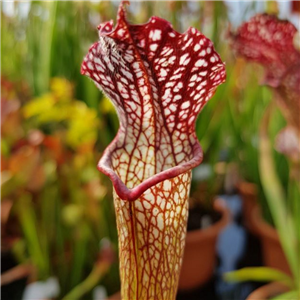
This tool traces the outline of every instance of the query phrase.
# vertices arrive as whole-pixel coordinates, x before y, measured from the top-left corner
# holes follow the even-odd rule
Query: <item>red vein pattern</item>
[[[119,7],[117,24],[114,29],[112,21],[99,25],[99,41],[91,47],[82,64],[81,72],[91,78],[110,98],[117,110],[120,126],[117,136],[104,153],[98,165],[99,170],[110,177],[114,186],[114,199],[119,237],[121,282],[122,286],[121,294],[123,299],[138,299],[142,300],[161,299],[171,300],[175,298],[185,239],[188,210],[187,203],[192,169],[202,161],[202,151],[194,131],[194,127],[197,116],[214,92],[218,85],[224,82],[226,74],[223,62],[213,48],[212,42],[194,28],[189,28],[185,34],[176,33],[169,22],[154,16],[145,25],[131,25],[126,21],[124,3]]]
[[[149,189],[135,202],[122,201],[117,196],[115,199],[115,205],[119,235],[121,283],[122,283],[121,289],[122,299],[140,299],[144,300],[153,299],[164,299],[171,300],[175,299],[176,295],[179,276],[185,242],[186,230],[186,224],[188,213],[188,204],[187,200],[189,192],[191,175],[190,172],[180,175],[170,180],[166,180],[157,184]]]
[[[297,42],[297,33],[299,38],[299,34],[295,26],[288,21],[279,20],[276,16],[264,14],[258,14],[240,27],[236,34],[232,34],[232,45],[238,54],[246,58],[247,60],[256,62],[263,66],[266,72],[265,84],[273,88],[275,93],[276,99],[284,115],[288,122],[294,129],[288,129],[284,131],[279,139],[279,145],[282,145],[277,149],[282,149],[284,153],[292,157],[300,159],[300,150],[299,146],[295,148],[293,143],[289,143],[290,147],[283,147],[282,142],[287,139],[283,135],[290,137],[295,134],[293,138],[299,144],[300,138],[300,122],[299,118],[300,104],[300,64],[299,39]]]

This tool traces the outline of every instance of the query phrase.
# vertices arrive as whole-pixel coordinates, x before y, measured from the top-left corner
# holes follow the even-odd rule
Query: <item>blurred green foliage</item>
[[[2,237],[4,242],[15,251],[21,263],[30,262],[35,268],[36,272],[33,279],[47,279],[51,274],[58,277],[62,295],[64,295],[85,279],[97,261],[98,257],[101,253],[100,242],[103,238],[107,238],[113,242],[116,251],[116,234],[113,208],[110,198],[111,189],[107,187],[108,180],[100,175],[96,168],[97,160],[99,156],[94,149],[101,127],[95,110],[88,107],[84,102],[73,99],[72,85],[64,79],[55,78],[51,81],[49,92],[26,102],[22,107],[20,101],[13,96],[9,98],[2,98],[2,139],[8,150],[2,153],[2,168],[4,176],[2,184],[2,195],[5,200],[13,203],[10,217],[5,225],[7,232]],[[118,281],[117,262],[115,258],[116,265],[112,267],[112,272],[106,279],[113,292]],[[11,132],[19,132],[18,136],[12,140]],[[18,242],[9,243],[12,235]],[[4,83],[2,80],[4,92],[6,92]],[[16,120],[13,125],[11,120]],[[8,228],[17,222],[12,228]]]
[[[94,85],[89,79],[80,75],[81,62],[90,45],[98,40],[96,27],[100,22],[116,18],[118,2],[33,1],[25,4],[16,0],[13,4],[13,13],[9,15],[1,11],[2,125],[2,197],[13,204],[3,231],[2,242],[8,249],[12,248],[20,263],[29,261],[37,269],[33,279],[45,279],[52,275],[58,277],[61,290],[60,299],[81,283],[91,272],[99,254],[99,243],[104,238],[111,240],[117,252],[117,238],[110,182],[95,169],[102,152],[113,138],[118,128],[118,120],[111,103]],[[144,23],[154,14],[170,21],[176,30],[183,32],[190,26],[196,27],[211,39],[226,65],[227,73],[227,82],[219,87],[213,99],[206,105],[197,121],[196,131],[204,151],[204,162],[213,170],[206,180],[210,190],[215,194],[220,188],[216,187],[218,175],[226,176],[228,167],[232,164],[238,165],[239,179],[254,182],[261,188],[258,164],[258,135],[261,118],[272,97],[270,90],[259,85],[261,69],[235,57],[231,50],[227,36],[229,28],[228,11],[226,4],[221,1],[189,2],[179,1],[133,2],[129,8],[128,20],[135,23]],[[110,293],[119,289],[117,258],[110,271],[95,284],[104,284]],[[282,185],[287,188],[289,167],[285,157],[274,151],[275,163]],[[285,122],[279,110],[275,110],[270,125],[270,136],[272,141]],[[259,197],[267,217],[268,211],[261,189]],[[255,9],[256,3],[252,2],[245,13]],[[225,169],[219,168],[220,162],[225,164]]]

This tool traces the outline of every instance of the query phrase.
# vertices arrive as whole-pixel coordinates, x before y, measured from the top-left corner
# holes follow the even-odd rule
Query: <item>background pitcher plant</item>
[[[99,41],[92,45],[82,64],[81,72],[92,79],[95,83],[112,101],[118,114],[120,125],[117,136],[105,151],[98,165],[99,170],[110,177],[114,187],[114,200],[119,238],[119,251],[122,299],[175,299],[182,257],[184,249],[188,211],[188,200],[192,168],[200,164],[202,160],[202,151],[196,136],[194,129],[197,116],[205,104],[212,96],[217,86],[225,81],[225,67],[219,56],[214,50],[212,42],[194,28],[190,28],[183,34],[174,31],[170,23],[157,17],[152,17],[147,24],[133,25],[128,23],[125,16],[125,6],[126,2],[122,2],[119,8],[116,27],[111,21],[98,25]]]

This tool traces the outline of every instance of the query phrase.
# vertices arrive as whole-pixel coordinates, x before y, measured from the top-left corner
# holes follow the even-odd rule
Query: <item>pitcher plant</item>
[[[279,171],[276,166],[273,156],[273,146],[269,134],[269,125],[272,117],[273,103],[268,104],[261,121],[259,136],[259,167],[261,183],[273,221],[290,268],[288,275],[282,271],[266,267],[260,267],[246,268],[228,273],[224,276],[230,281],[242,281],[246,280],[261,281],[279,281],[287,287],[289,291],[273,299],[299,299],[300,295],[300,207],[299,203],[300,189],[299,181],[300,169],[300,124],[299,120],[300,100],[300,58],[299,33],[296,27],[290,22],[286,20],[280,20],[276,15],[258,14],[240,26],[236,33],[231,33],[233,49],[248,61],[258,63],[264,71],[264,79],[263,83],[272,89],[274,99],[286,120],[287,125],[277,134],[275,145],[278,151],[287,156],[289,163],[289,179],[287,192],[285,191],[278,175]]]
[[[183,34],[176,32],[170,23],[158,17],[152,17],[145,25],[130,25],[126,19],[125,5],[129,3],[124,1],[120,4],[116,25],[113,29],[113,21],[106,22],[98,26],[99,41],[91,46],[81,66],[81,73],[91,78],[95,83],[113,102],[119,118],[119,129],[115,138],[105,151],[98,165],[99,170],[111,178],[114,189],[114,203],[117,221],[122,299],[175,299],[185,242],[189,192],[191,177],[191,169],[201,163],[203,154],[194,130],[196,118],[206,103],[213,95],[218,85],[225,81],[225,68],[211,41],[194,28],[190,28]]]

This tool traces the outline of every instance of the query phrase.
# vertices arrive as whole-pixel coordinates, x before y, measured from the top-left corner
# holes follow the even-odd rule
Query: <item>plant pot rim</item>
[[[121,295],[120,291],[119,291],[115,293],[109,297],[104,300],[121,300]]]
[[[269,224],[264,220],[262,215],[260,206],[256,204],[251,213],[252,221],[253,219],[253,224],[257,233],[261,236],[263,235],[270,239],[274,241],[274,242],[279,240],[279,237],[277,232],[276,229]]]
[[[236,186],[239,193],[242,194],[254,196],[258,195],[257,194],[257,185],[254,183],[246,181],[240,181]]]
[[[269,298],[283,293],[289,291],[289,288],[281,283],[277,282],[271,282],[271,283],[264,285],[257,289],[252,292],[246,299],[247,300],[268,300]]]
[[[217,212],[221,213],[221,219],[216,222],[207,228],[189,231],[186,237],[186,243],[197,243],[205,240],[208,238],[212,238],[216,237],[221,230],[223,228],[228,224],[231,219],[231,215],[229,210],[226,205],[224,200],[219,198],[214,201],[214,208]]]

